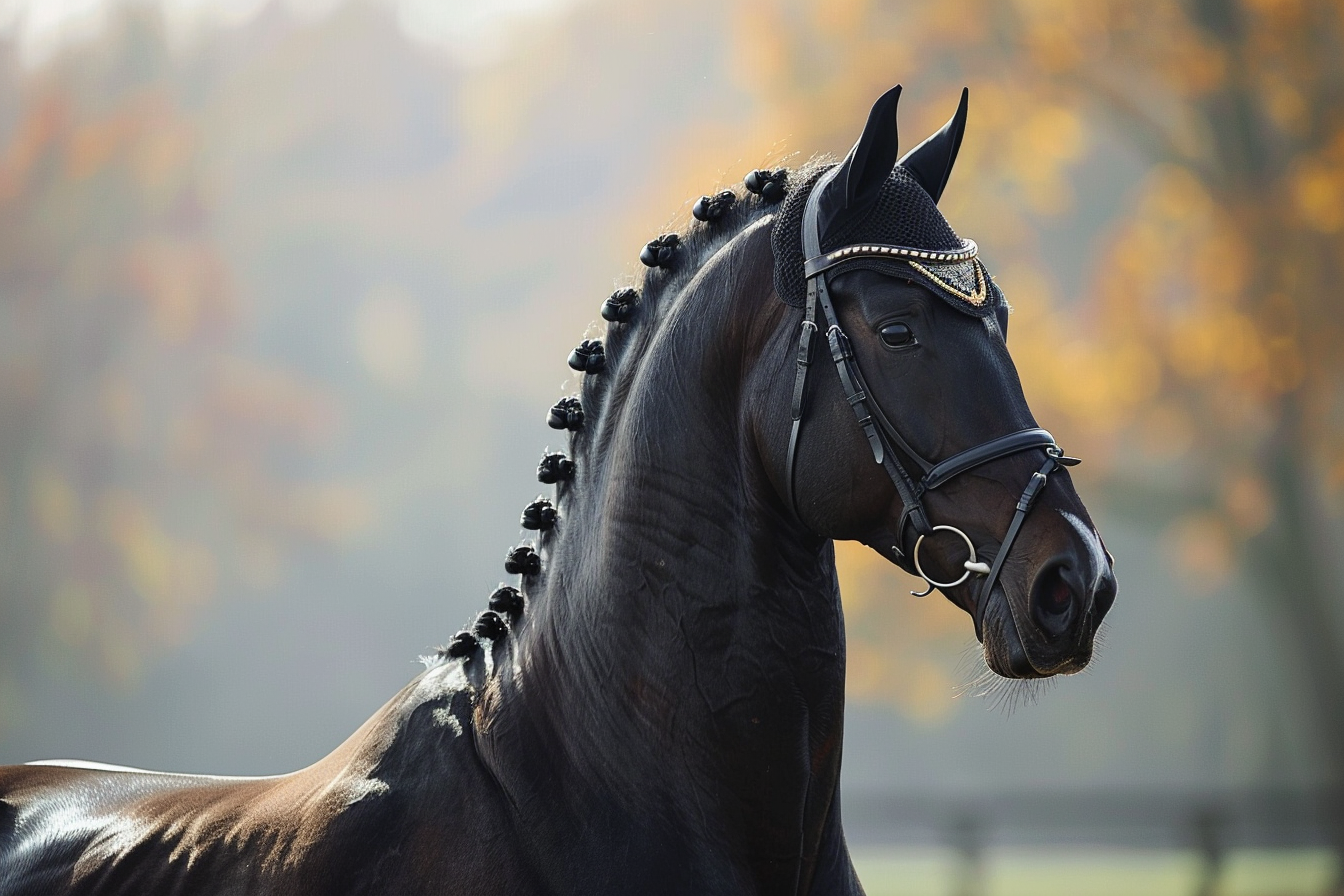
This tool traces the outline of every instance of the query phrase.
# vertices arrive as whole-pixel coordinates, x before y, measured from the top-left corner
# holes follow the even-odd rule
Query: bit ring
[[[961,530],[953,526],[945,525],[939,525],[933,527],[929,534],[939,531],[947,531],[957,534],[965,543],[969,552],[969,557],[963,565],[965,570],[959,578],[952,582],[945,583],[933,581],[923,570],[920,561],[920,548],[927,535],[923,534],[918,537],[912,552],[912,558],[916,571],[929,587],[923,592],[910,592],[913,596],[924,597],[931,593],[934,588],[950,588],[960,585],[968,579],[972,572],[978,572],[982,564],[978,563],[975,548],[969,537]]]

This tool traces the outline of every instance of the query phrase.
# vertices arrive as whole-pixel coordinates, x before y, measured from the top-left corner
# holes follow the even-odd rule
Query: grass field
[[[1197,896],[1202,881],[1204,864],[1194,851],[1166,850],[994,850],[987,853],[977,881],[968,889],[957,856],[951,850],[854,848],[851,852],[868,896],[1138,896]],[[1335,860],[1327,850],[1246,850],[1229,853],[1218,876],[1216,896],[1325,896],[1335,873]]]

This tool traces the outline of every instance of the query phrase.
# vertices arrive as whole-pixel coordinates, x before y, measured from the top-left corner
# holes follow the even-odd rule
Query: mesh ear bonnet
[[[958,251],[963,245],[927,192],[907,170],[899,165],[894,168],[871,207],[862,216],[845,218],[822,234],[822,252],[869,241],[932,251]],[[859,257],[836,270],[862,268],[922,284],[960,311],[980,318],[995,315],[1003,322],[1007,306],[1002,294],[978,260],[936,264]],[[816,182],[833,165],[825,164],[805,167],[793,177],[793,186],[773,224],[772,243],[775,260],[774,284],[781,301],[799,308],[805,304],[806,286],[801,229],[806,200]]]

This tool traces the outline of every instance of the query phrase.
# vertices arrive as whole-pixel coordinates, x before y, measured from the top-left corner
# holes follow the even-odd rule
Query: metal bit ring
[[[949,583],[934,582],[923,570],[920,561],[920,549],[924,540],[928,536],[921,534],[917,540],[912,553],[913,562],[917,572],[929,586],[924,592],[910,592],[914,596],[923,598],[931,593],[934,588],[950,588],[961,584],[967,580],[973,571],[978,571],[973,566],[978,567],[976,552],[972,542],[966,534],[958,528],[947,525],[939,525],[933,527],[930,533],[940,531],[947,531],[957,534],[966,543],[969,553],[969,558],[963,565],[966,569],[959,578]]]

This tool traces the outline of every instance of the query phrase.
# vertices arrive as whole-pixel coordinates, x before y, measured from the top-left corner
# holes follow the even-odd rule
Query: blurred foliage
[[[0,153],[0,406],[0,728],[16,702],[15,670],[36,658],[85,670],[119,688],[133,684],[144,662],[189,638],[203,608],[221,587],[262,589],[275,582],[286,551],[299,542],[331,542],[364,525],[367,512],[358,491],[340,483],[295,479],[286,469],[338,436],[341,411],[325,389],[280,367],[232,353],[232,338],[247,316],[213,238],[208,184],[200,161],[201,137],[152,28],[128,27],[93,59],[20,80],[19,117]]]
[[[113,29],[108,40],[37,75],[14,74],[22,111],[0,165],[0,315],[0,717],[15,700],[7,676],[41,640],[129,680],[150,643],[162,649],[187,635],[200,608],[220,589],[273,582],[285,552],[304,542],[336,540],[368,523],[367,497],[346,483],[307,480],[308,460],[339,439],[344,413],[336,388],[237,352],[249,315],[211,225],[220,186],[286,197],[288,218],[256,221],[257,243],[317,225],[456,270],[467,334],[489,325],[476,294],[519,288],[523,297],[490,298],[511,313],[518,342],[546,346],[601,296],[609,243],[634,248],[677,208],[758,165],[800,161],[800,153],[845,151],[872,99],[897,79],[906,82],[901,143],[911,146],[947,119],[962,84],[971,86],[970,129],[942,206],[956,229],[976,239],[1014,306],[1010,342],[1036,417],[1087,463],[1077,471],[1084,493],[1161,530],[1186,591],[1213,594],[1244,559],[1262,575],[1264,593],[1318,638],[1304,653],[1327,658],[1313,676],[1337,685],[1340,652],[1328,608],[1338,603],[1318,516],[1334,519],[1344,478],[1337,285],[1344,262],[1344,6],[1322,0],[1013,0],[750,0],[653,5],[594,0],[523,34],[509,52],[464,72],[442,104],[443,149],[387,162],[378,182],[356,154],[326,181],[317,147],[357,130],[368,156],[425,116],[397,88],[450,91],[448,82],[401,75],[409,59],[364,17],[337,12],[286,44],[273,20],[248,47],[212,59],[225,72],[259,59],[235,84],[211,84],[165,51],[153,27]],[[934,724],[950,713],[968,622],[944,601],[907,598],[904,577],[868,551],[838,546],[851,640],[850,692]],[[356,356],[378,384],[403,391],[428,376],[422,314],[412,298],[374,286],[354,319]],[[503,371],[487,364],[479,341],[464,340],[455,374],[471,387],[552,399],[553,357],[521,352]],[[219,118],[248,133],[253,156],[291,154],[285,175],[209,156]],[[717,86],[710,96],[648,72],[678,67]],[[608,122],[576,111],[610,105],[626,113]],[[1079,257],[1078,238],[1076,231],[1099,234]],[[540,288],[533,271],[564,268]],[[331,90],[343,68],[361,73]],[[508,249],[533,246],[526,264]]]
[[[1340,379],[1344,372],[1338,286],[1344,263],[1344,5],[1322,0],[1197,0],[1181,3],[1104,0],[934,0],[903,3],[746,1],[735,7],[736,76],[760,104],[750,135],[760,156],[761,134],[789,135],[790,146],[844,148],[866,103],[897,78],[908,83],[901,142],[912,146],[949,115],[958,86],[971,86],[970,126],[943,208],[956,228],[978,239],[1015,309],[1009,340],[1036,416],[1087,463],[1080,471],[1086,485],[1105,486],[1114,507],[1166,528],[1171,565],[1196,594],[1215,591],[1247,557],[1266,583],[1288,566],[1319,571],[1289,596],[1266,585],[1266,594],[1303,627],[1325,634],[1310,646],[1326,663],[1303,671],[1338,685],[1339,641],[1329,626],[1337,594],[1327,575],[1332,546],[1320,537],[1316,516],[1336,517],[1344,473]],[[890,578],[876,579],[867,558],[842,550],[848,614],[856,640],[851,693],[896,701],[919,717],[934,717],[954,689],[911,685],[932,676],[930,662],[950,675],[956,656],[942,650],[937,660],[907,645],[905,632],[942,631],[941,608],[889,598]],[[1083,263],[1057,257],[1048,235],[1084,212],[1109,218]],[[1106,171],[1114,165],[1122,191],[1110,209],[1098,197],[1118,188]],[[1082,269],[1078,283],[1060,282],[1071,267]]]

